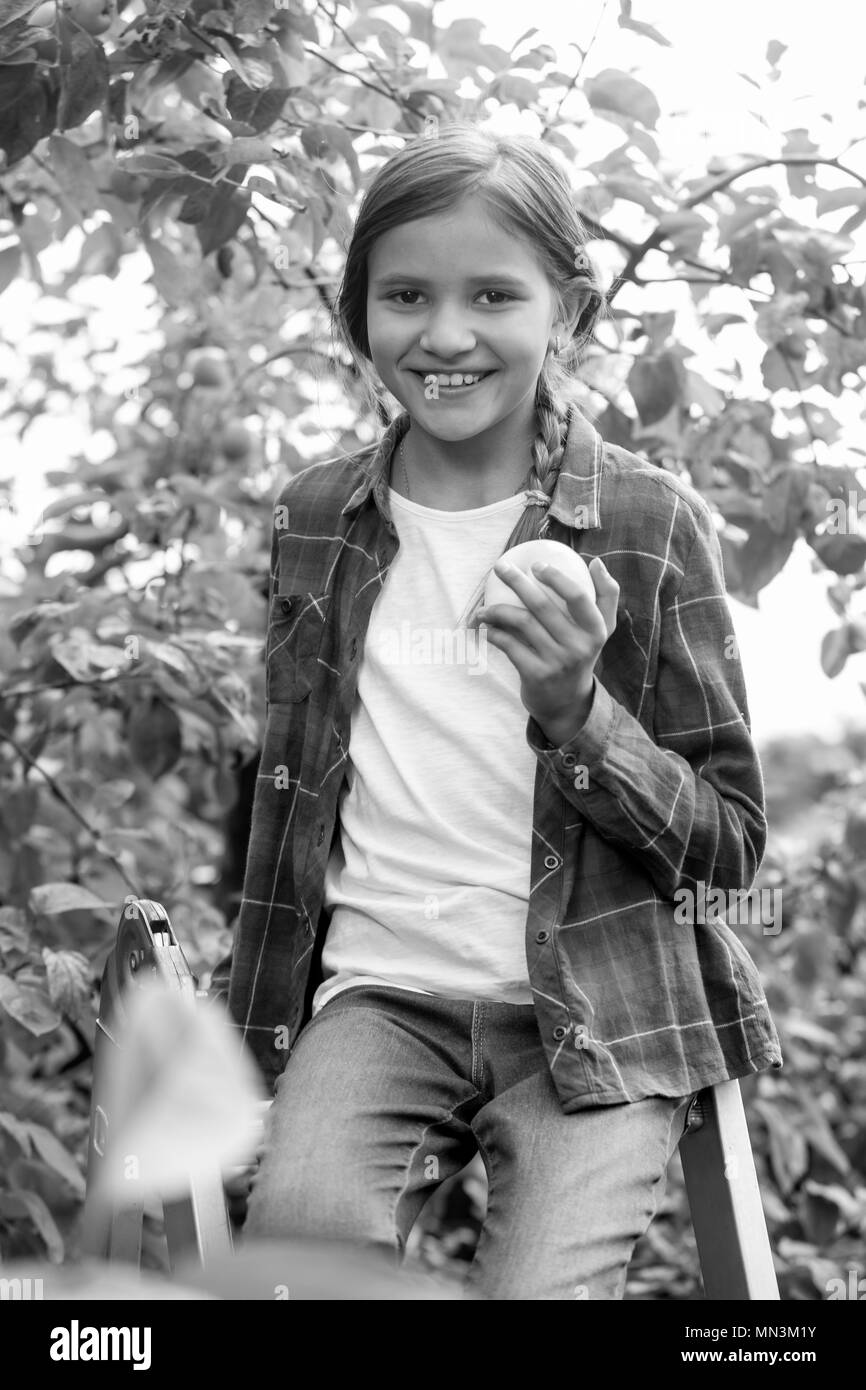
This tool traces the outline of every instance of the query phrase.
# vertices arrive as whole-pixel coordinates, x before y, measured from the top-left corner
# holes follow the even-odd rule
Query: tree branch
[[[73,677],[69,679],[16,689],[8,690],[0,690],[0,701],[23,698],[50,691],[75,687],[96,686],[107,686],[121,681],[141,679],[144,673],[130,672],[108,677],[81,678]]]
[[[400,108],[417,117],[419,113],[405,103],[401,97],[393,95],[391,91],[370,81],[361,75],[345,69],[325,56],[309,43],[304,43],[303,47],[308,53],[345,77],[357,81],[366,87],[393,102]]]
[[[791,155],[754,160],[714,180],[678,205],[672,212],[688,211],[745,175],[758,169],[780,165],[785,166],[823,165],[836,168],[854,178],[866,188],[866,176],[860,175],[836,159],[809,155]],[[657,226],[640,245],[634,246],[623,269],[614,281],[608,296],[609,302],[627,280],[635,281],[635,271],[648,252],[659,247],[667,238],[667,233]]]
[[[399,92],[390,81],[386,74],[381,71],[371,56],[363,51],[360,47],[350,36],[336,18],[336,5],[333,15],[320,0],[316,0],[316,8],[323,12],[335,30],[339,32],[354,51],[367,63],[377,79],[382,82],[397,105],[402,107],[402,98]]]
[[[101,838],[55,780],[20,744],[14,737],[0,728],[0,738],[9,743],[25,764],[39,773],[46,782],[54,795],[66,808],[90,836],[98,853],[112,863],[124,881],[136,896],[141,896],[139,888],[128,875],[122,863],[102,846]]]
[[[688,210],[727,187],[741,177],[759,169],[781,165],[793,167],[811,165],[821,165],[836,168],[866,187],[866,176],[861,175],[835,158],[827,158],[811,155],[789,155],[756,159],[728,173],[717,178],[679,205],[680,209]]]
[[[608,0],[603,0],[597,23],[586,50],[582,54],[579,65],[569,84],[559,100],[555,109],[545,121],[539,138],[543,140],[557,120],[565,102],[575,89],[585,66],[588,57],[595,43],[608,6]]]

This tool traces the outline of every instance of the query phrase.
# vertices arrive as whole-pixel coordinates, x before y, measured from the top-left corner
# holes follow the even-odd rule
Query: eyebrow
[[[514,289],[525,290],[527,286],[525,281],[506,273],[492,272],[488,274],[472,277],[466,283],[472,287],[496,285],[507,286]],[[392,272],[385,275],[371,279],[370,284],[380,289],[388,288],[398,285],[404,287],[424,285],[426,282],[423,276],[407,273]]]

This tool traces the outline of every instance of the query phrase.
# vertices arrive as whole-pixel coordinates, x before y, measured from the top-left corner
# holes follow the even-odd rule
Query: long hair
[[[574,393],[574,369],[605,307],[605,296],[592,263],[583,248],[589,239],[564,171],[543,142],[527,135],[498,135],[462,120],[439,127],[437,135],[413,138],[378,170],[363,198],[350,240],[342,280],[333,308],[333,330],[351,354],[383,425],[391,421],[372,367],[367,325],[368,257],[377,238],[395,226],[453,208],[471,195],[481,196],[498,220],[528,244],[546,273],[560,311],[568,320],[582,291],[591,292],[571,337],[559,353],[547,353],[537,382],[535,404],[538,428],[532,444],[532,462],[526,478],[527,504],[505,549],[545,533],[548,507],[564,453],[567,406]]]

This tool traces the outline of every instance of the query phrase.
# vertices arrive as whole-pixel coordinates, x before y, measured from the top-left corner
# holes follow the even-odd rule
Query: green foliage
[[[632,71],[592,67],[591,44],[557,53],[529,30],[507,50],[487,41],[477,19],[439,25],[431,2],[198,1],[133,0],[105,31],[93,34],[78,0],[61,0],[50,23],[31,26],[32,0],[0,0],[0,297],[25,277],[68,309],[53,353],[27,339],[0,395],[0,416],[22,439],[44,414],[74,411],[112,444],[102,463],[80,454],[47,476],[56,495],[0,586],[0,903],[0,1255],[74,1252],[86,1131],[95,988],[126,892],[163,901],[196,969],[206,971],[226,945],[232,912],[217,883],[223,821],[235,794],[233,769],[259,746],[264,703],[262,663],[272,500],[287,473],[372,438],[358,381],[328,334],[328,316],[357,199],[384,157],[441,120],[519,112],[573,171],[593,248],[612,269],[611,309],[583,365],[584,403],[606,437],[689,479],[718,511],[730,592],[753,604],[802,536],[835,579],[828,595],[837,620],[821,654],[829,676],[866,645],[862,451],[843,448],[840,398],[862,388],[866,349],[863,276],[851,235],[866,220],[866,184],[838,152],[821,152],[799,128],[780,133],[773,157],[731,147],[706,168],[686,168],[658,134],[664,99]],[[823,847],[805,864],[774,846],[764,872],[781,874],[797,910],[779,937],[747,942],[763,968],[786,1050],[786,1071],[744,1087],[787,1298],[820,1298],[827,1274],[842,1271],[864,1222],[863,899],[858,788],[821,788],[833,810]],[[108,345],[94,334],[76,291],[145,255],[155,298],[152,342],[118,388],[105,386]],[[666,1213],[637,1253],[633,1286],[639,1297],[694,1297],[697,1267],[676,1173]],[[466,1252],[479,1205],[478,1179],[429,1212],[434,1263]],[[744,336],[761,347],[761,384],[753,391],[739,362]],[[667,38],[620,3],[619,26],[660,46]],[[748,100],[784,59],[784,46],[772,42]],[[48,274],[51,251],[81,241],[71,268]],[[64,363],[73,345],[88,370],[86,391]],[[583,163],[601,133],[608,152]]]

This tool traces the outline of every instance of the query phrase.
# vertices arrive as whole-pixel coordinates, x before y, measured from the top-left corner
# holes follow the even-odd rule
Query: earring
[[[557,335],[554,340],[554,351],[555,355],[559,355],[561,348],[561,341],[559,336]]]

